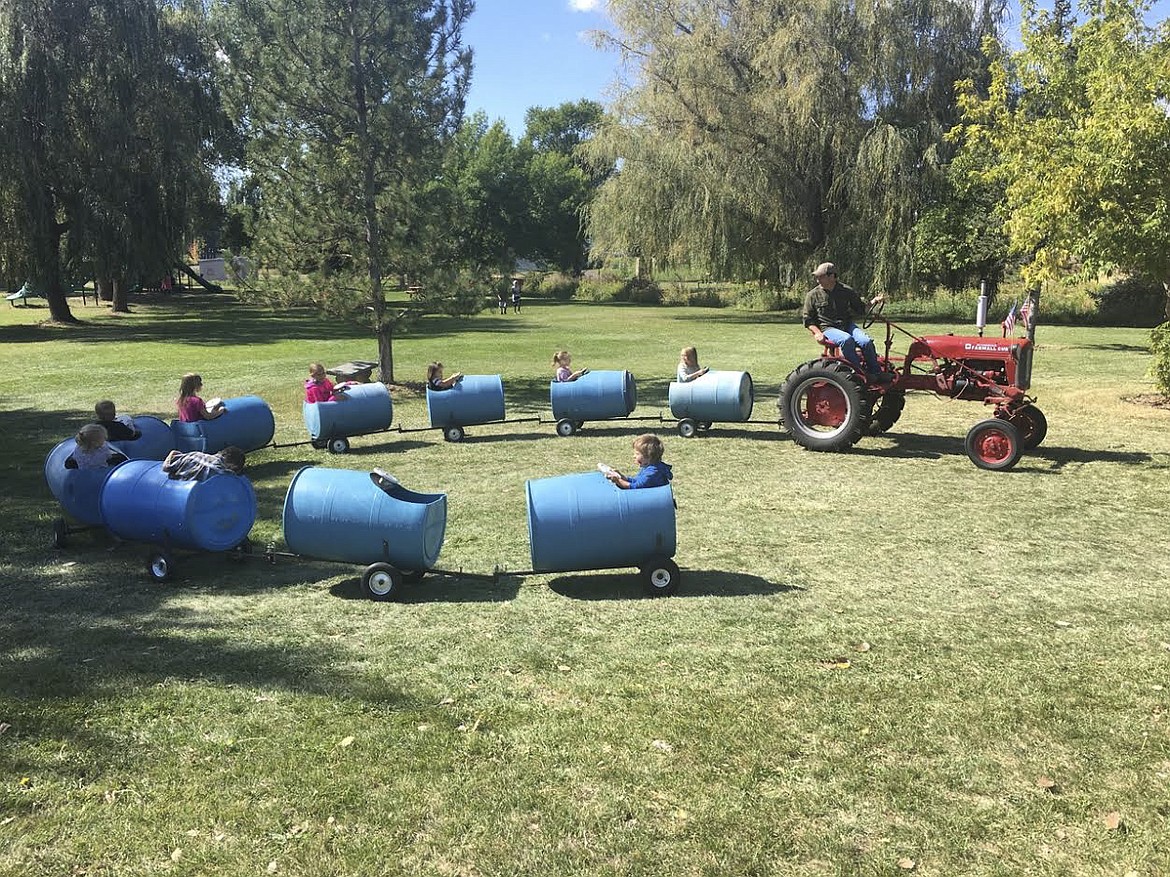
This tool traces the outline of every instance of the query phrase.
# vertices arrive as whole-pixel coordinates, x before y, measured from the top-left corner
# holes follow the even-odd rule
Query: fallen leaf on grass
[[[177,848],[172,851],[170,856],[171,860],[177,863],[182,857],[182,849]]]
[[[439,701],[438,705],[443,706],[455,704],[455,700],[451,697],[445,697]]]
[[[1072,623],[1067,621],[1059,620],[1054,622],[1054,625],[1061,628],[1068,628],[1072,626]]]
[[[0,826],[4,826],[9,824],[14,821],[15,821],[16,817],[14,816],[9,816],[0,821]]]
[[[1102,817],[1102,821],[1106,829],[1112,831],[1119,831],[1123,829],[1124,825],[1121,814],[1117,811],[1113,811]]]
[[[672,745],[665,741],[661,740],[654,740],[651,744],[652,747],[660,751],[669,753],[673,751]]]
[[[0,734],[2,734],[9,730],[11,726],[9,723],[0,722]]]
[[[339,747],[345,748],[351,746],[355,741],[355,736],[347,736],[341,740],[338,744]]]
[[[851,661],[845,657],[837,657],[830,660],[820,662],[820,666],[825,669],[849,669],[851,666]]]
[[[571,667],[567,665],[561,664],[563,665],[558,665],[558,671],[563,672],[567,672],[571,671]]]
[[[900,869],[908,871],[914,870],[916,867],[916,861],[908,857],[904,857],[897,860],[897,865]]]
[[[1036,786],[1041,789],[1054,793],[1058,792],[1059,788],[1056,781],[1046,776],[1040,776],[1036,781]]]
[[[855,646],[855,650],[859,652],[869,652],[872,648],[871,644],[865,641],[861,641]]]
[[[267,873],[271,874],[275,874],[278,869],[277,861],[273,860],[268,863],[267,869]]]

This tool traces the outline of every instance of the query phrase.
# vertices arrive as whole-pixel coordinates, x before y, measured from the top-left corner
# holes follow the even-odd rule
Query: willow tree
[[[445,145],[458,128],[472,59],[462,43],[462,29],[474,6],[470,0],[225,0],[218,4],[226,86],[247,139],[246,170],[260,193],[253,228],[253,259],[288,286],[308,291],[321,306],[346,314],[369,314],[378,340],[378,356],[384,380],[393,380],[393,333],[407,311],[386,301],[387,277],[409,277],[434,295],[451,279],[438,280],[428,257],[427,236],[439,230],[431,211],[434,180],[440,175]]]
[[[121,280],[115,307],[125,308],[125,290],[130,280],[157,279],[183,252],[184,240],[197,217],[215,197],[211,174],[225,131],[200,34],[203,29],[203,6],[194,0],[60,0],[51,4],[29,0],[0,1],[0,153],[4,153],[6,173],[0,177],[0,201],[6,208],[0,229],[0,256],[9,272],[28,277],[45,293],[54,320],[73,321],[66,294],[74,279],[95,266],[103,277]]]
[[[629,71],[628,84],[588,147],[595,161],[619,169],[601,188],[589,211],[589,230],[597,255],[623,252],[707,263],[716,273],[776,277],[784,266],[806,265],[825,256],[847,263],[851,281],[890,286],[907,276],[912,225],[922,195],[921,176],[944,132],[956,120],[955,81],[980,73],[980,40],[997,26],[1004,0],[914,0],[892,3],[877,0],[765,0],[753,4],[713,0],[611,0],[616,32],[599,37],[619,50]]]

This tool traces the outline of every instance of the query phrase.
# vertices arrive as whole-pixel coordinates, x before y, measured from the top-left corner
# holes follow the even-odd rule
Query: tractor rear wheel
[[[1028,404],[1008,414],[1006,418],[1019,432],[1022,446],[1024,450],[1031,450],[1039,446],[1046,436],[1048,428],[1047,420],[1042,411],[1033,405]]]
[[[868,430],[869,435],[876,436],[886,432],[899,420],[905,405],[905,391],[895,389],[876,396],[873,405]]]
[[[871,403],[863,381],[853,369],[841,362],[818,359],[800,365],[789,374],[782,387],[778,404],[781,428],[792,435],[795,442],[805,448],[818,451],[836,451],[848,449],[859,440],[870,424]]]
[[[1010,469],[1017,463],[1023,451],[1022,443],[1019,432],[1011,422],[997,418],[991,418],[978,423],[971,428],[966,436],[965,447],[970,460],[979,468],[998,471]]]

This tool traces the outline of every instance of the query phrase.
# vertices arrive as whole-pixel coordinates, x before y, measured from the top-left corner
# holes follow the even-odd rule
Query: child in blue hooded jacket
[[[636,475],[628,478],[615,470],[606,470],[605,477],[619,487],[625,489],[632,489],[665,486],[669,484],[673,477],[670,465],[663,462],[664,446],[657,434],[647,433],[634,438],[633,445],[635,462],[640,468]]]

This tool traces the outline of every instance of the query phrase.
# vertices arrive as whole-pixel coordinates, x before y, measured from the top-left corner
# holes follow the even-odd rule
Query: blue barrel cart
[[[134,428],[140,432],[139,438],[133,440],[111,441],[108,443],[132,460],[139,459],[161,461],[176,447],[174,434],[168,424],[156,417],[140,415],[131,418]]]
[[[447,495],[411,492],[387,473],[310,467],[299,470],[290,483],[283,509],[283,534],[289,552],[278,552],[270,545],[266,554],[271,563],[278,556],[317,559],[364,566],[362,589],[372,600],[385,601],[399,596],[403,580],[419,580],[428,573],[449,574],[435,568],[445,535],[447,512]]]
[[[670,486],[628,490],[617,487],[600,472],[594,472],[531,480],[526,483],[532,574],[637,567],[648,594],[671,595],[678,590],[681,571],[672,558],[676,551],[676,521],[674,497]]]
[[[393,404],[387,387],[380,382],[374,383],[350,385],[338,401],[318,402],[304,402],[303,407],[304,422],[313,446],[318,449],[327,449],[332,453],[339,454],[348,452],[350,448],[350,437],[388,431],[393,417]]]
[[[201,481],[171,479],[163,472],[161,461],[131,460],[110,470],[101,491],[99,504],[102,524],[119,539],[149,543],[152,547],[147,557],[147,573],[156,581],[163,582],[174,574],[174,550],[250,553],[248,535],[256,519],[257,503],[251,482],[242,475],[218,474]]]
[[[69,517],[76,521],[77,525],[70,525],[66,517],[58,518],[53,521],[52,543],[55,548],[64,548],[71,534],[100,528],[102,524],[99,504],[102,487],[112,469],[67,469],[64,465],[76,446],[75,439],[71,438],[61,442],[52,449],[46,458],[44,466],[45,478],[51,493]]]
[[[672,416],[678,419],[677,430],[680,436],[687,438],[693,437],[699,430],[707,430],[715,422],[749,422],[754,402],[754,390],[751,375],[745,372],[723,371],[711,371],[686,383],[676,381],[669,384],[668,399]]]
[[[465,427],[475,425],[505,421],[505,407],[503,383],[500,375],[464,375],[460,381],[447,390],[436,391],[428,387],[426,391],[427,404],[430,427],[442,429],[445,440],[449,442],[461,442],[465,436]]]
[[[192,422],[172,421],[171,426],[175,441],[175,448],[183,452],[196,451],[215,453],[229,446],[236,446],[246,453],[268,446],[272,441],[275,431],[275,418],[269,405],[257,395],[224,399],[225,413],[213,419]]]
[[[628,371],[611,370],[607,371],[589,371],[573,381],[561,382],[553,381],[550,385],[550,398],[557,434],[564,437],[570,436],[581,429],[586,421],[606,420],[626,417],[632,413],[637,403],[636,381]]]

